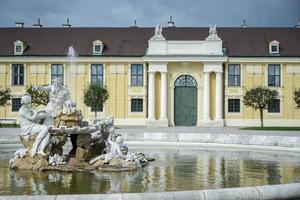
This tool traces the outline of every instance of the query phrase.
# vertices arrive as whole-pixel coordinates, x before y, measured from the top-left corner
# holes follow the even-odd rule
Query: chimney
[[[300,28],[300,20],[299,18],[298,24],[295,25],[295,28]]]
[[[245,18],[243,21],[243,24],[240,26],[243,28],[249,27],[248,26],[245,21]]]
[[[134,25],[130,27],[132,27],[137,28],[138,26],[137,27],[137,22],[138,21],[134,20]]]
[[[24,22],[15,22],[15,26],[19,28],[24,28]]]
[[[41,28],[43,26],[40,22],[40,18],[39,17],[37,23],[33,24],[34,27],[38,27]]]
[[[67,27],[70,28],[71,26],[71,24],[69,22],[69,18],[67,18],[67,20],[66,24],[62,24],[63,27]]]
[[[173,20],[172,21],[172,16],[170,16],[170,19],[167,24],[168,27],[175,27],[175,24]]]

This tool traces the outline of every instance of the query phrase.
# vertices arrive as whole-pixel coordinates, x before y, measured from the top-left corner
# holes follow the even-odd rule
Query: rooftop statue
[[[217,34],[217,24],[213,25],[210,25],[209,28],[209,36],[205,39],[208,40],[221,40],[221,39]]]
[[[152,40],[165,40],[165,39],[162,33],[162,26],[159,27],[158,23],[155,28],[154,35],[151,39]]]

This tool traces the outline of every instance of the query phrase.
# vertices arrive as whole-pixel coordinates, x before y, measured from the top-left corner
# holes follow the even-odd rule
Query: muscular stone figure
[[[50,100],[45,109],[45,110],[49,116],[45,119],[44,124],[47,126],[53,126],[54,124],[54,119],[62,110],[65,104],[66,107],[71,109],[71,108],[75,106],[75,104],[71,99],[70,94],[68,89],[64,87],[63,86],[61,78],[56,78],[53,85],[43,86],[35,86],[34,85],[33,90],[48,91],[50,92]]]
[[[20,114],[19,123],[21,127],[21,134],[25,139],[30,137],[29,136],[33,134],[38,134],[38,135],[34,142],[30,153],[31,157],[34,157],[37,153],[44,156],[46,155],[44,151],[48,144],[49,144],[50,134],[49,134],[47,126],[38,124],[37,121],[41,120],[40,119],[45,117],[45,112],[38,112],[37,110],[33,110],[31,107],[31,97],[28,95],[24,95],[21,100],[22,105],[19,111]]]

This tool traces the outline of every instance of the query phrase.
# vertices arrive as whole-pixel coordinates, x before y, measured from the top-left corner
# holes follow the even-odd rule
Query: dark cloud
[[[157,24],[165,25],[171,14],[177,26],[206,26],[217,23],[220,26],[240,26],[244,18],[249,26],[294,26],[298,21],[300,17],[300,0],[0,0],[0,27],[13,26],[15,21],[24,21],[26,26],[31,26],[40,17],[44,26],[61,26],[69,17],[72,25],[75,26],[128,26],[132,25],[135,18],[139,26],[153,26]]]

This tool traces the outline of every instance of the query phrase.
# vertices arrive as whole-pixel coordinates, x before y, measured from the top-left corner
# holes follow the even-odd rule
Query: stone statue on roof
[[[213,25],[210,25],[209,28],[209,36],[205,39],[208,40],[221,40],[221,39],[217,34],[217,24]]]
[[[162,34],[162,26],[160,26],[157,24],[155,28],[154,36],[150,39],[153,40],[165,40],[164,36]]]

